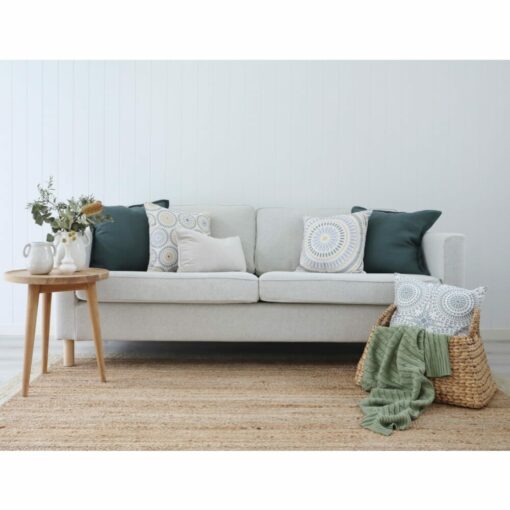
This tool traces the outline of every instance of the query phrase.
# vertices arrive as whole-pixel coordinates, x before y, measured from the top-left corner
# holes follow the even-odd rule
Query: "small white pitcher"
[[[55,253],[55,248],[51,243],[45,242],[33,242],[25,245],[23,252],[24,257],[28,258],[27,269],[31,274],[40,275],[48,274],[53,267],[53,260]]]

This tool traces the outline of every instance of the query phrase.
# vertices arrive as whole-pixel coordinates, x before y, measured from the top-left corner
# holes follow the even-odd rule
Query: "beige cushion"
[[[394,297],[394,283],[395,279],[393,274],[339,273],[331,274],[300,272],[268,272],[259,277],[259,292],[261,301],[283,303],[314,303],[347,304],[385,305],[393,303]],[[437,278],[423,275],[413,275],[422,281],[437,282]]]
[[[235,272],[215,273],[184,273],[162,272],[139,272],[111,271],[109,279],[97,283],[98,302],[137,303],[253,303],[258,301],[258,278],[250,273]],[[79,300],[87,300],[85,291],[78,291],[76,294]]]
[[[176,232],[176,237],[178,248],[178,272],[220,272],[235,271],[246,272],[246,262],[241,242],[239,236],[220,239],[213,238],[198,232],[179,228]]]
[[[235,236],[240,237],[245,255],[248,272],[253,273],[255,269],[254,257],[255,247],[255,235],[256,227],[255,210],[252,206],[216,205],[210,205],[199,204],[195,205],[176,205],[175,207],[185,211],[202,211],[208,214],[211,218],[210,235],[216,238],[223,238]]]

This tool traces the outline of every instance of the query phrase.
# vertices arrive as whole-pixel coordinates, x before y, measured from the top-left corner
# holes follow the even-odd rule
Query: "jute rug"
[[[0,407],[0,450],[384,450],[405,450],[510,449],[510,397],[499,391],[488,408],[479,411],[434,404],[406,431],[397,431],[390,437],[382,437],[360,427],[361,414],[357,403],[366,394],[353,383],[355,364],[334,362],[246,362],[222,360],[136,360],[110,359],[107,363],[108,382],[102,385],[98,380],[95,361],[88,358],[72,368],[65,368],[59,363],[52,367],[51,373],[34,380],[28,399],[17,395]]]

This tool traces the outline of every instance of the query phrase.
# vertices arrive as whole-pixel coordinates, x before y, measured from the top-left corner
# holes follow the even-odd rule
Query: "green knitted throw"
[[[364,371],[361,383],[364,390],[370,390],[370,395],[359,403],[364,415],[362,423],[363,427],[384,435],[390,435],[396,429],[404,430],[410,427],[411,421],[417,418],[426,407],[432,403],[435,397],[434,385],[426,376],[431,377],[447,376],[451,374],[448,351],[449,336],[431,333],[416,327],[406,326],[386,327],[378,326],[373,333],[364,364]]]

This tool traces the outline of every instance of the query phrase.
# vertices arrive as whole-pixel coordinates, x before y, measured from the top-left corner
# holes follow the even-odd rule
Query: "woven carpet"
[[[85,359],[73,368],[63,368],[60,362],[54,365],[49,374],[39,377],[32,383],[29,398],[22,398],[18,393],[0,408],[0,449],[5,450],[465,450],[510,450],[510,397],[499,391],[488,407],[480,411],[434,404],[406,431],[398,431],[388,438],[360,428],[361,414],[357,403],[366,394],[353,383],[355,367],[352,362],[327,361],[276,361],[157,359],[108,359],[107,364],[107,384],[99,383],[94,359]]]

